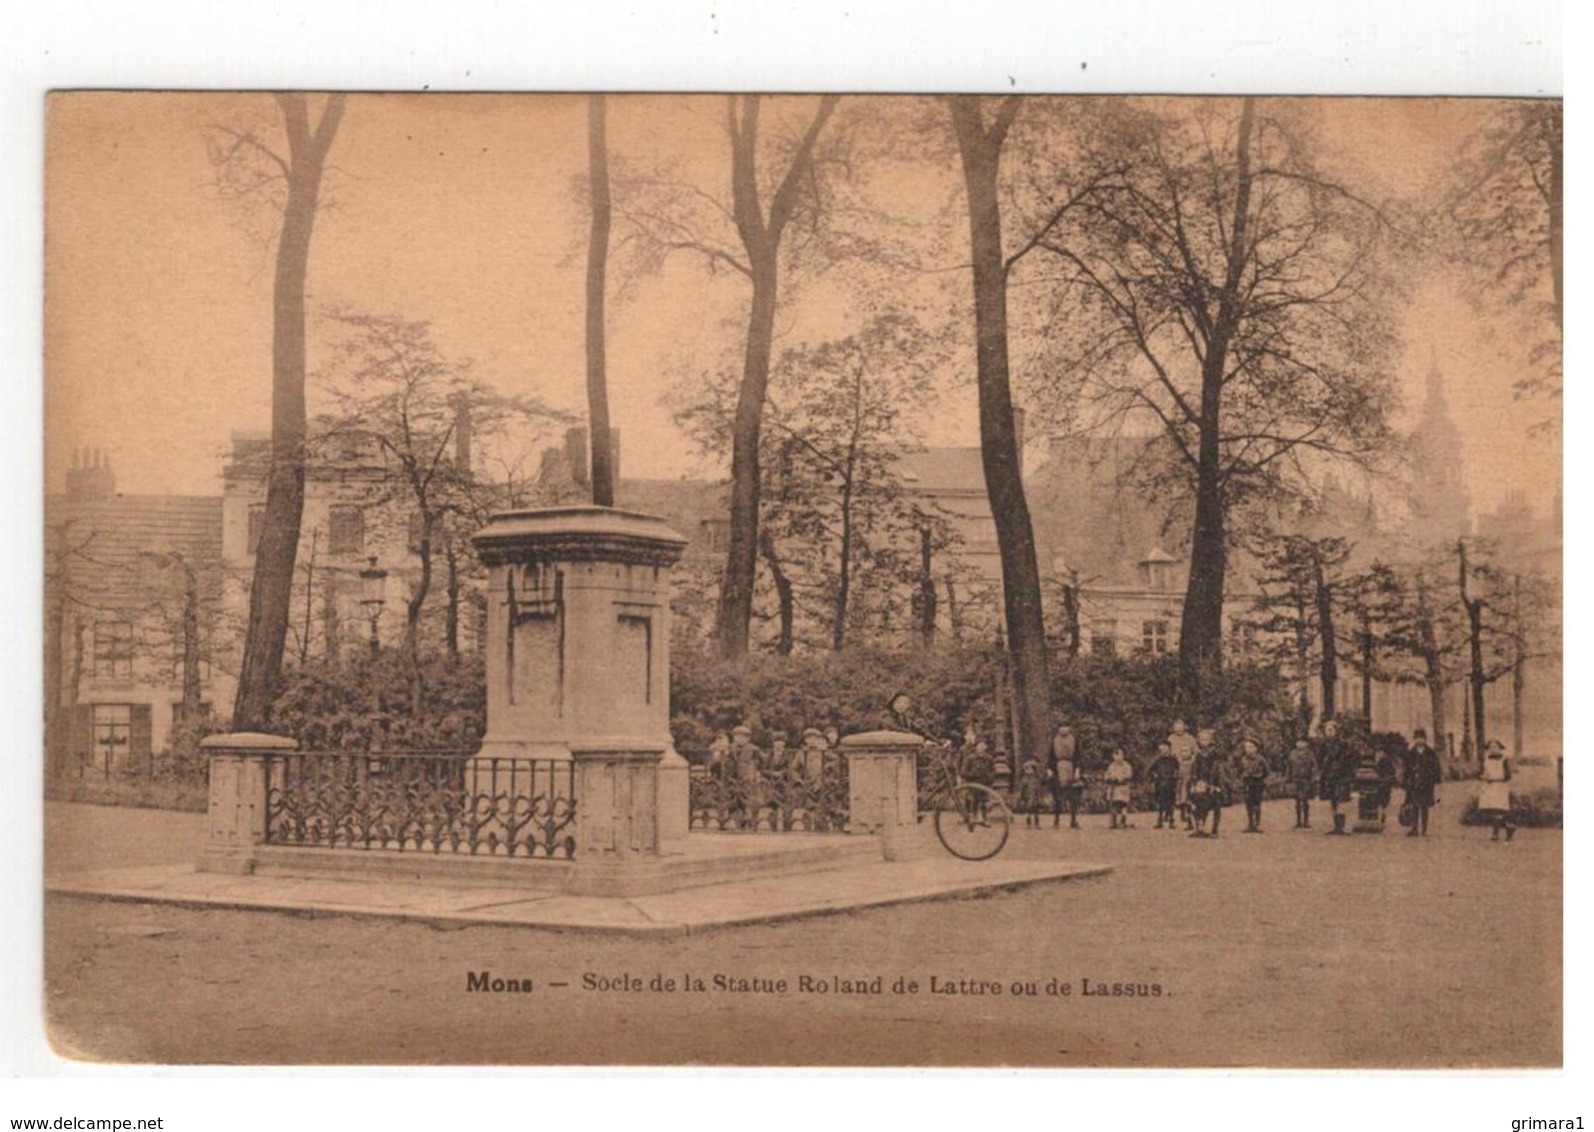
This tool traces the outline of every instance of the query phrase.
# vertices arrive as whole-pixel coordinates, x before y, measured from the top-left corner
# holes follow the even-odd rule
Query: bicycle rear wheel
[[[1011,829],[1012,815],[1005,801],[995,791],[977,784],[965,783],[954,787],[934,812],[934,826],[937,837],[948,852],[961,859],[975,861],[988,859],[1000,852],[1005,845]]]

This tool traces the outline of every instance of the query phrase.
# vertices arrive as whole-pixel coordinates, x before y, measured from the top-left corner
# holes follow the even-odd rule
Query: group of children
[[[1430,814],[1443,773],[1440,761],[1422,729],[1415,730],[1405,756],[1398,760],[1358,735],[1344,735],[1333,720],[1324,723],[1316,743],[1300,738],[1278,768],[1271,765],[1254,739],[1244,738],[1234,759],[1227,758],[1209,728],[1192,733],[1183,721],[1176,721],[1145,770],[1156,812],[1156,829],[1184,829],[1195,837],[1216,837],[1224,810],[1237,786],[1246,810],[1245,833],[1262,833],[1262,804],[1275,769],[1280,772],[1295,803],[1295,829],[1311,829],[1311,801],[1322,798],[1331,808],[1331,835],[1347,835],[1348,805],[1365,798],[1382,825],[1397,783],[1405,790],[1400,820],[1411,837],[1428,836]],[[1086,778],[1079,764],[1077,738],[1066,723],[1056,729],[1044,763],[1037,757],[1026,758],[1019,767],[1016,803],[1029,827],[1038,829],[1049,800],[1055,829],[1066,811],[1071,828],[1078,828]],[[1509,788],[1511,770],[1502,745],[1493,740],[1485,749],[1479,809],[1493,827],[1493,838],[1510,840],[1515,831]],[[1136,770],[1120,747],[1096,780],[1105,786],[1110,828],[1128,829]]]

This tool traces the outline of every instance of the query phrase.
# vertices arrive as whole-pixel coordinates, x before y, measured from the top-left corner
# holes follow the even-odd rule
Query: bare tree
[[[250,593],[250,613],[233,715],[234,729],[262,729],[266,724],[283,659],[304,501],[306,422],[306,282],[311,241],[328,156],[344,114],[345,95],[329,95],[314,123],[305,94],[276,94],[287,144],[286,156],[253,132],[217,127],[211,139],[211,159],[236,186],[241,166],[265,172],[243,180],[261,191],[280,191],[282,198],[273,295],[272,454],[263,526]]]
[[[1169,454],[1168,477],[1193,497],[1190,574],[1181,623],[1180,664],[1187,690],[1221,660],[1224,596],[1233,518],[1254,502],[1272,502],[1309,482],[1314,467],[1337,460],[1373,466],[1391,449],[1393,276],[1381,251],[1391,230],[1381,211],[1319,167],[1310,126],[1295,109],[1246,100],[1164,110],[1157,104],[1111,103],[1079,135],[1076,153],[1065,170],[1081,188],[1062,222],[1036,236],[1059,294],[1052,330],[1056,345],[1047,381],[1064,388],[1089,428],[1155,430],[1169,442],[1148,451]]]
[[[433,587],[438,550],[443,547],[451,601],[458,598],[460,545],[471,520],[480,518],[476,483],[467,458],[460,458],[461,430],[467,430],[467,446],[504,430],[513,422],[535,429],[564,417],[531,397],[503,395],[471,375],[469,364],[448,359],[434,342],[428,324],[395,317],[336,312],[328,317],[336,332],[330,343],[331,360],[327,380],[339,412],[324,425],[328,437],[369,438],[380,450],[389,478],[381,497],[368,501],[376,511],[391,503],[405,523],[408,545],[420,569],[406,602],[405,647],[412,666],[412,701],[420,712],[420,628],[422,613]],[[457,635],[457,609],[450,608],[450,627]]]
[[[927,544],[931,557],[950,546],[952,534],[945,516],[909,496],[895,466],[921,437],[911,409],[928,396],[945,352],[910,316],[883,313],[854,333],[783,351],[774,364],[766,397],[769,410],[764,440],[759,549],[775,593],[779,631],[778,652],[791,652],[799,637],[798,618],[815,623],[814,641],[839,652],[853,631],[894,605],[906,587],[924,588],[918,567]],[[671,397],[677,419],[706,454],[722,455],[729,440],[736,396],[733,379],[694,376],[682,380]]]
[[[764,99],[756,95],[734,95],[726,98],[723,120],[729,143],[729,199],[670,175],[633,178],[614,203],[630,231],[625,241],[647,266],[682,252],[699,258],[711,273],[729,272],[746,280],[750,295],[731,438],[730,529],[717,615],[716,637],[723,656],[740,656],[748,650],[758,558],[761,483],[760,449],[775,330],[788,237],[796,225],[814,225],[823,212],[818,146],[840,96],[822,96],[793,137],[763,130]]]
[[[1022,105],[1016,98],[1001,99],[988,114],[984,99],[978,96],[954,96],[947,101],[964,175],[970,236],[980,432],[984,478],[996,528],[1002,573],[1005,629],[1012,666],[1017,748],[1020,756],[1040,752],[1050,730],[1050,687],[1040,579],[1032,525],[1023,487],[1009,369],[1007,291],[1009,264],[1003,245],[1001,204],[998,190],[1003,146]]]

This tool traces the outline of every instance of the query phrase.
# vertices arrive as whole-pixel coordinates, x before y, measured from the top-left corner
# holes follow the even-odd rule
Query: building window
[[[247,524],[247,553],[252,556],[258,552],[258,546],[263,532],[265,520],[265,505],[260,503],[249,505]]]
[[[93,763],[96,769],[107,773],[127,764],[131,741],[132,706],[124,704],[95,704],[92,709]]]
[[[1107,657],[1115,656],[1117,651],[1116,646],[1117,626],[1115,621],[1098,621],[1092,623],[1091,630],[1090,648],[1092,655]]]
[[[93,673],[97,677],[116,679],[129,679],[132,674],[133,633],[131,621],[96,621],[94,631]]]
[[[1151,620],[1142,623],[1142,650],[1151,655],[1165,655],[1169,650],[1169,626],[1167,620]]]
[[[360,507],[343,505],[332,507],[329,512],[329,552],[334,555],[349,555],[362,553],[364,546],[364,513]]]

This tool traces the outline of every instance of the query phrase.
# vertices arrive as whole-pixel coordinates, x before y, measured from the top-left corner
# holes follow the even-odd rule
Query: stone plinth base
[[[425,885],[524,892],[530,901],[560,895],[619,897],[654,895],[707,886],[761,881],[865,865],[882,860],[882,845],[877,838],[830,834],[753,835],[724,833],[693,833],[675,855],[582,869],[579,860],[499,855],[263,846],[254,857],[252,871],[257,877],[331,880],[369,884],[373,894],[388,885]]]

